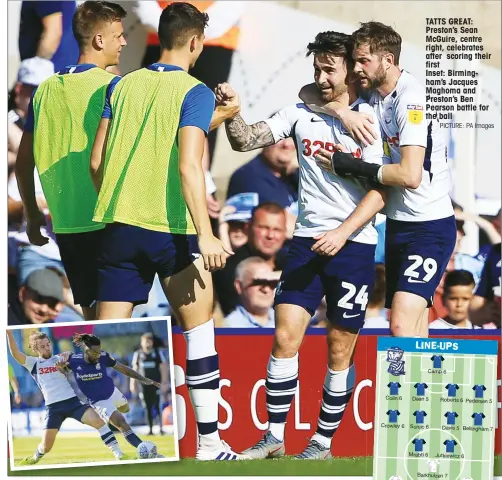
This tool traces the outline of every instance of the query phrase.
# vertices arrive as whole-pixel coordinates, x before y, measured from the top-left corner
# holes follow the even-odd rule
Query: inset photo
[[[179,460],[175,407],[174,381],[171,332],[168,318],[150,318],[146,320],[121,320],[78,323],[62,323],[40,327],[20,327],[7,330],[9,383],[11,415],[8,427],[11,470],[22,470],[93,465],[107,465],[123,462],[158,462]]]

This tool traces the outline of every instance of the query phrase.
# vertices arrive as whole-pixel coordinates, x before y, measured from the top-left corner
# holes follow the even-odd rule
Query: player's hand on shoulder
[[[40,229],[44,226],[46,226],[46,219],[44,214],[40,210],[35,214],[27,217],[27,224],[26,229],[27,235],[31,244],[38,246],[42,246],[48,243],[49,239],[41,234]]]
[[[201,235],[198,239],[199,248],[203,258],[205,269],[211,272],[225,267],[227,256],[233,255],[233,251],[227,247],[217,238],[213,234]]]
[[[312,251],[318,254],[328,256],[334,256],[342,249],[346,242],[348,238],[340,229],[335,229],[315,236],[314,239],[317,242],[311,247]]]
[[[343,112],[340,116],[342,123],[345,128],[354,139],[366,146],[370,144],[372,145],[378,138],[373,126],[374,118],[369,114],[360,112],[356,112],[350,109]]]

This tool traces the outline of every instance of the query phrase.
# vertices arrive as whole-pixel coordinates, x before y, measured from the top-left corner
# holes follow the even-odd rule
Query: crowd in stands
[[[209,136],[205,157],[208,211],[219,237],[236,252],[228,260],[225,268],[214,273],[216,326],[233,328],[274,327],[273,300],[289,241],[292,237],[297,213],[299,172],[295,144],[290,138],[266,148],[230,175],[224,202],[216,190],[210,174],[215,138],[214,134]],[[9,94],[8,152],[9,324],[40,324],[51,322],[82,320],[81,310],[74,304],[54,236],[51,231],[50,218],[37,174],[35,180],[38,202],[47,215],[47,226],[44,234],[51,240],[43,247],[31,246],[25,232],[22,204],[13,169],[31,94],[38,85],[65,64],[77,62],[69,21],[77,2],[23,2],[19,46],[21,62],[16,82]],[[457,244],[430,311],[430,328],[453,329],[500,328],[500,212],[495,218],[481,217],[456,205],[457,229]],[[206,34],[206,46],[192,74],[212,88],[228,79],[232,58],[238,39],[238,24],[242,9],[231,2],[192,2],[216,17]],[[379,239],[376,258],[376,283],[369,301],[365,328],[388,328],[388,313],[385,309],[384,222],[378,222]],[[155,32],[160,12],[169,2],[138,2],[135,11],[149,35],[143,65],[156,61],[159,49]],[[157,281],[148,305],[135,308],[135,316],[169,314],[169,308]],[[465,221],[473,222],[479,227],[481,248],[478,255],[472,256],[461,252]],[[324,303],[312,318],[312,327],[324,327],[326,320]],[[221,3],[225,3],[225,15],[221,14]]]

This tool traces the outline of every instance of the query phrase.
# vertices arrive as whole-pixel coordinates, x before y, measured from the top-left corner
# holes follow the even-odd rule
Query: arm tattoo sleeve
[[[239,114],[230,120],[226,121],[226,128],[227,136],[231,145],[234,150],[243,152],[265,147],[275,143],[272,132],[266,122],[261,121],[252,125],[247,125]]]

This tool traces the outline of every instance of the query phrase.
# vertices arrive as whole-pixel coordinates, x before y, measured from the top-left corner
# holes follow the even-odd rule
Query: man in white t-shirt
[[[257,444],[244,452],[253,458],[278,457],[284,455],[284,429],[291,402],[296,390],[298,375],[298,351],[305,331],[324,295],[327,303],[328,371],[325,380],[320,414],[317,429],[304,451],[295,457],[301,459],[325,459],[331,457],[330,448],[332,438],[340,423],[354,387],[355,373],[352,357],[359,329],[363,326],[366,307],[374,282],[374,259],[377,235],[373,220],[354,232],[340,252],[331,242],[331,232],[343,223],[370,189],[378,211],[383,205],[383,195],[365,182],[334,175],[319,167],[314,157],[321,147],[333,152],[337,144],[363,161],[382,164],[384,155],[381,137],[372,145],[364,147],[354,140],[342,126],[340,121],[330,116],[313,113],[305,104],[299,103],[282,109],[268,120],[248,126],[239,114],[226,122],[227,135],[234,151],[247,151],[267,146],[286,138],[293,138],[297,146],[300,179],[297,223],[275,298],[275,313],[276,321],[274,343],[267,369],[266,398],[270,429]],[[350,36],[341,33],[324,32],[317,35],[315,41],[308,45],[308,53],[314,56],[314,78],[320,94],[327,100],[338,100],[353,111],[363,112],[371,116],[379,132],[378,120],[372,108],[356,92],[350,77]]]
[[[429,324],[429,329],[468,329],[481,328],[473,325],[469,318],[469,308],[474,295],[475,281],[472,273],[466,270],[454,270],[446,274],[444,282],[443,302],[448,314],[443,318],[438,318]]]
[[[358,161],[348,153],[337,151],[333,154],[326,149],[318,151],[319,160],[329,165],[336,174],[343,177],[368,179],[393,187],[386,190],[386,244],[387,308],[391,308],[390,328],[393,336],[428,336],[428,309],[432,306],[434,293],[439,284],[455,246],[456,228],[450,194],[450,178],[444,135],[437,121],[426,118],[426,90],[412,75],[398,67],[401,48],[401,36],[390,27],[378,22],[367,22],[352,34],[354,69],[362,88],[372,90],[370,104],[374,107],[380,123],[385,150],[391,159],[390,163],[382,166],[377,164],[372,165]],[[338,231],[338,241],[341,245],[351,233],[375,215],[375,203],[363,201]],[[331,108],[325,105],[322,110],[342,118],[344,124],[349,124],[354,113],[345,108],[336,112],[336,105]],[[319,98],[313,102],[323,103]]]
[[[28,356],[19,350],[12,330],[7,330],[8,345],[12,357],[21,365],[28,370],[42,392],[46,408],[45,422],[41,441],[32,457],[28,457],[23,460],[23,464],[30,465],[38,463],[53,447],[58,431],[66,418],[71,418],[97,429],[103,442],[110,449],[117,460],[125,459],[124,455],[120,448],[114,435],[107,425],[91,407],[81,402],[65,376],[58,367],[60,359],[57,355],[53,355],[51,342],[47,335],[38,331],[33,331],[29,336],[30,347],[38,356]]]

